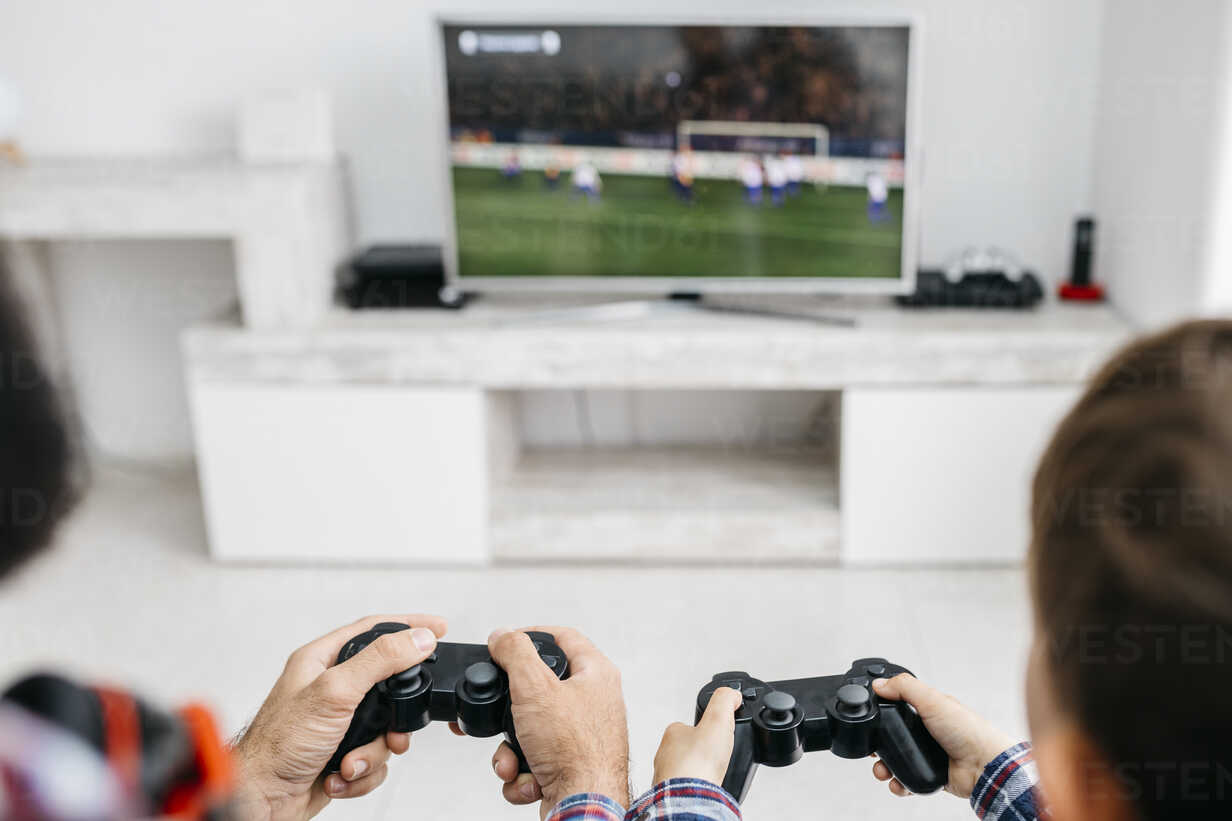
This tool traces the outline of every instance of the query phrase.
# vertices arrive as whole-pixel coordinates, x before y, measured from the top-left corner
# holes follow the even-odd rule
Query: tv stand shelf
[[[1049,304],[1035,311],[905,310],[874,299],[815,300],[819,316],[844,315],[855,319],[856,327],[839,327],[800,320],[701,312],[679,312],[628,321],[535,320],[545,310],[588,304],[583,300],[504,299],[484,298],[465,310],[333,311],[312,328],[247,330],[228,323],[186,330],[182,343],[193,379],[208,381],[462,385],[486,388],[631,388],[840,389],[858,385],[1015,385],[1074,384],[1084,379],[1128,332],[1128,325],[1110,307]],[[802,297],[784,302],[799,309]]]
[[[250,329],[228,322],[189,329],[182,339],[212,553],[223,560],[476,563],[495,561],[781,562],[864,564],[1017,561],[1026,545],[1026,491],[1031,471],[1050,432],[1087,377],[1131,333],[1128,325],[1108,306],[1047,305],[1032,312],[906,311],[874,299],[815,300],[819,314],[851,316],[855,328],[794,320],[685,311],[626,321],[534,320],[535,312],[585,300],[484,299],[462,311],[332,312],[312,328]],[[811,392],[835,408],[819,440],[626,447],[543,447],[525,440],[525,393],[597,391],[681,392],[678,427],[704,429],[712,411],[687,392]]]
[[[837,561],[839,537],[838,492],[833,454],[814,448],[728,448],[713,446],[582,449],[570,448],[526,450],[510,473],[496,482],[493,499],[491,542],[492,556],[499,560],[647,560],[664,562]]]

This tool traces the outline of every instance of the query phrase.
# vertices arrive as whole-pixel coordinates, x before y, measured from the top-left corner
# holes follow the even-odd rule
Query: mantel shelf
[[[245,164],[231,157],[36,158],[23,167],[0,167],[0,236],[20,240],[129,239],[224,239],[234,244],[237,280],[245,323],[251,327],[314,325],[330,307],[335,267],[349,250],[345,171],[339,162]]]

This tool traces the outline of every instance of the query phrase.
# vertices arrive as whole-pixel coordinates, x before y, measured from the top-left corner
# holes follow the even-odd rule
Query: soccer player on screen
[[[515,181],[520,175],[522,170],[520,160],[516,151],[510,151],[502,166],[501,172],[502,176],[506,181],[511,182]]]
[[[692,156],[688,147],[684,147],[673,157],[671,170],[673,187],[679,199],[684,203],[692,204],[694,194],[693,189]]]
[[[544,186],[551,190],[557,189],[560,181],[560,168],[557,161],[554,159],[548,162],[543,171],[544,177]]]
[[[752,206],[759,206],[762,198],[763,174],[760,164],[754,157],[748,157],[742,163],[740,173],[742,184],[745,190],[746,201]]]
[[[770,188],[772,205],[779,208],[785,204],[788,181],[787,171],[785,162],[777,156],[767,156],[765,163],[765,170],[766,180]]]
[[[793,197],[799,195],[804,178],[804,167],[803,162],[798,155],[787,153],[783,159],[788,181],[787,186],[788,195]]]
[[[587,161],[583,161],[574,168],[572,176],[573,192],[577,195],[585,195],[588,200],[593,202],[599,199],[602,183],[600,176],[594,165]]]
[[[889,219],[888,205],[889,193],[888,184],[884,177],[876,173],[869,173],[866,178],[866,185],[868,196],[867,214],[870,223],[877,224],[884,222]]]

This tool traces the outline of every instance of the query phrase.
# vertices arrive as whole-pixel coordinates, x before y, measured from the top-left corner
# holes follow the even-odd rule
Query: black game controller
[[[922,719],[907,703],[877,698],[870,684],[876,678],[887,678],[909,671],[878,657],[854,661],[850,670],[842,675],[763,683],[743,672],[718,673],[698,694],[695,721],[700,719],[717,687],[730,687],[742,693],[745,702],[736,714],[735,747],[721,786],[741,803],[747,795],[758,764],[782,768],[798,761],[804,753],[828,749],[841,758],[860,759],[876,752],[895,777],[913,794],[932,793],[948,783],[948,755],[925,729]]]
[[[502,733],[519,758],[519,772],[530,772],[515,735],[511,712],[507,675],[493,662],[486,645],[442,643],[426,661],[376,684],[363,698],[339,747],[326,766],[325,772],[337,772],[344,756],[352,750],[374,740],[386,732],[412,732],[422,729],[432,721],[456,721],[462,731],[471,737],[486,738]],[[528,632],[541,658],[559,679],[567,679],[569,672],[568,659],[549,633]],[[407,625],[398,623],[380,623],[370,630],[351,639],[339,652],[337,663],[345,662],[381,635],[409,629]]]

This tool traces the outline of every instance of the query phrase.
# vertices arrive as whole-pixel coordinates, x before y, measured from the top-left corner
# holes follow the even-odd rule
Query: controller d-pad
[[[761,688],[754,686],[743,689],[742,691],[742,695],[745,701],[752,701],[757,699],[761,692]]]

